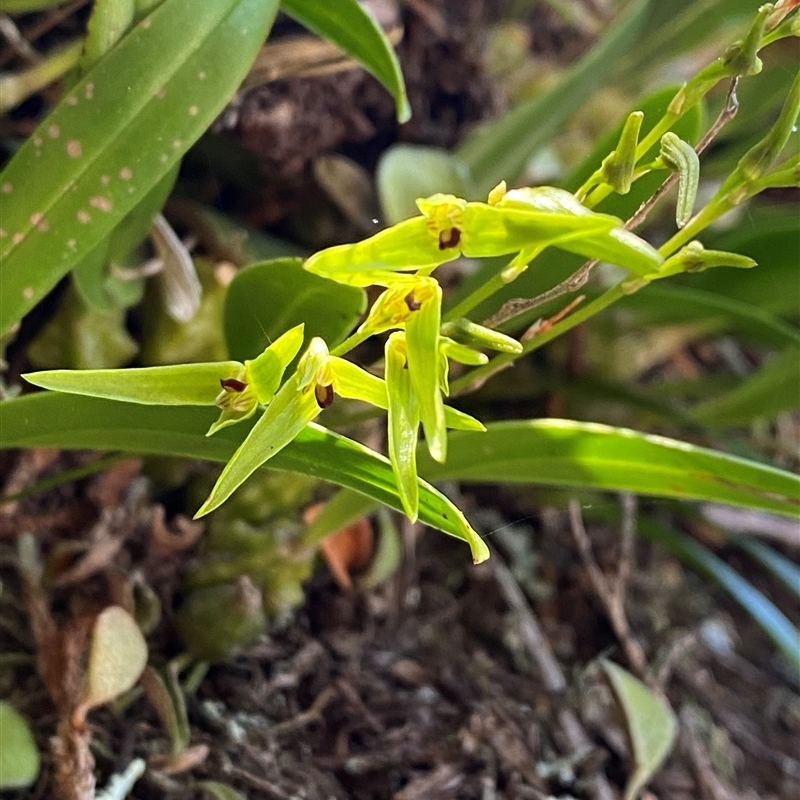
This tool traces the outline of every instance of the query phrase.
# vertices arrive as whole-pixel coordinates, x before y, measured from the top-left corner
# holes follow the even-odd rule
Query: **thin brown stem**
[[[573,499],[569,505],[570,526],[594,592],[603,605],[608,619],[622,647],[628,662],[633,671],[648,683],[652,684],[646,657],[642,647],[632,634],[625,611],[625,588],[630,571],[630,563],[633,553],[634,524],[623,521],[623,542],[617,572],[613,579],[607,579],[600,569],[593,555],[590,540],[584,525],[578,501]],[[628,519],[634,520],[635,505],[629,505]]]

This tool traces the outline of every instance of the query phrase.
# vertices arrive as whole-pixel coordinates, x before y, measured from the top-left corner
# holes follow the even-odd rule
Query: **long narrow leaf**
[[[60,448],[118,450],[135,453],[168,455],[226,462],[251,429],[253,423],[247,422],[222,430],[210,439],[204,435],[215,416],[215,409],[147,406],[58,393],[42,393],[0,402],[0,448],[56,447]],[[349,488],[397,510],[403,510],[389,461],[359,444],[312,423],[302,430],[296,439],[270,460],[270,468],[307,474]],[[420,485],[419,519],[428,525],[467,542],[476,562],[489,556],[488,548],[469,525],[461,512],[442,494],[423,481]]]
[[[379,25],[356,0],[336,0],[335,4],[327,0],[282,0],[281,6],[284,11],[311,30],[337,45],[346,53],[354,58],[386,87],[395,99],[398,122],[405,122],[410,118],[411,112],[399,63],[392,47]]]
[[[776,468],[664,437],[598,424],[555,419],[491,423],[485,433],[475,434],[456,432],[449,436],[448,461],[439,465],[420,453],[419,472],[430,480],[446,479],[493,483],[530,483],[618,491],[629,491],[645,495],[693,500],[708,500],[800,517],[800,477]]]
[[[780,650],[796,674],[800,675],[800,633],[778,608],[741,576],[719,558],[693,539],[677,532],[651,519],[642,519],[639,528],[642,533],[665,547],[699,571],[711,578],[728,592],[754,619]]]
[[[277,11],[278,0],[166,0],[124,37],[66,96],[23,145],[0,176],[3,205],[2,230],[0,234],[0,332],[9,329],[74,266],[97,245],[173,166],[214,119],[243,78]]]

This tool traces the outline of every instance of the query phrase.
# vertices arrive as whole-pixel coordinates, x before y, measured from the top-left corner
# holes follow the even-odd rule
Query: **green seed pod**
[[[685,226],[692,216],[698,188],[700,167],[699,158],[693,147],[672,132],[666,132],[661,139],[661,159],[669,168],[678,173],[678,200],[676,206],[676,223],[680,229]]]
[[[189,653],[199,659],[212,662],[224,662],[236,649],[252,644],[265,629],[266,619],[262,606],[261,592],[246,575],[241,575],[237,582],[217,585],[192,591],[176,614],[176,626],[183,645]]]

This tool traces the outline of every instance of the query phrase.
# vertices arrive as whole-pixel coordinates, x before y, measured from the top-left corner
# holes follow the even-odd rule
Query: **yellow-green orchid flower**
[[[213,423],[206,435],[210,436],[223,428],[249,418],[259,405],[264,406],[270,403],[279,387],[285,370],[298,353],[303,341],[304,325],[301,324],[283,334],[264,350],[256,359],[246,360],[236,372],[227,376],[219,381],[221,389],[214,402],[221,410],[218,420]]]
[[[330,354],[324,340],[315,337],[301,358],[296,371],[277,392],[265,412],[225,467],[210,495],[195,516],[203,516],[224,502],[252,473],[293,440],[306,425],[312,421],[339,396],[363,401],[383,409],[391,409],[390,392],[385,381],[344,359]],[[465,430],[484,430],[480,422],[455,409],[448,408],[443,412],[445,424],[450,427]],[[416,519],[416,505],[412,512]]]
[[[215,405],[221,409],[220,418],[211,425],[207,435],[251,416],[259,405],[268,405],[277,390],[285,370],[302,346],[304,325],[300,324],[283,334],[258,357],[244,362],[230,361],[138,368],[89,370],[53,370],[30,373],[22,376],[32,384],[55,391],[150,405],[196,406]]]
[[[438,194],[416,201],[421,214],[403,221],[360,242],[327,248],[311,256],[304,264],[304,269],[345,284],[356,286],[386,285],[387,273],[428,271],[461,255],[474,258],[518,254],[514,262],[517,275],[531,258],[548,246],[557,246],[572,252],[585,253],[616,263],[638,275],[651,272],[662,263],[663,257],[647,243],[623,229],[621,219],[587,209],[569,192],[549,187],[507,191],[504,182],[489,193],[488,202],[470,202],[449,194]]]

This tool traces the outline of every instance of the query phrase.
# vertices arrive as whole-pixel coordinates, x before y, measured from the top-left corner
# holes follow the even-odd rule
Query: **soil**
[[[619,523],[587,526],[594,559],[587,562],[574,521],[564,510],[519,491],[467,488],[458,500],[494,551],[489,563],[472,565],[466,545],[415,525],[400,526],[401,557],[388,578],[372,589],[342,589],[319,562],[303,584],[302,604],[273,618],[258,641],[198,674],[184,663],[189,745],[176,753],[153,705],[137,690],[115,705],[90,712],[87,724],[73,718],[70,692],[80,691],[87,620],[109,602],[125,604],[145,589],[157,599],[162,615],[147,635],[151,663],[160,668],[180,654],[174,611],[183,597],[182,581],[204,557],[201,533],[176,512],[176,500],[145,475],[141,461],[121,461],[96,474],[0,508],[0,645],[0,692],[31,722],[44,762],[35,787],[9,796],[33,800],[55,797],[58,785],[87,778],[93,759],[99,788],[137,757],[149,766],[129,796],[138,800],[247,797],[253,800],[362,800],[619,798],[633,769],[630,746],[598,661],[603,657],[619,662],[667,697],[681,724],[677,745],[644,794],[646,798],[722,800],[795,798],[800,784],[800,701],[796,681],[743,610],[675,559],[641,539],[627,553]],[[411,123],[398,129],[391,100],[372,78],[358,70],[272,82],[241,97],[219,120],[216,130],[254,154],[267,181],[252,197],[232,199],[217,185],[216,204],[238,206],[251,222],[274,225],[292,214],[315,192],[311,164],[319,154],[336,150],[372,169],[381,150],[396,139],[447,147],[455,143],[468,127],[503,110],[506,99],[480,68],[486,33],[500,5],[480,0],[413,0],[403,8],[404,37],[399,48],[414,114]],[[5,496],[93,461],[97,454],[34,451],[1,454],[0,479]],[[538,52],[573,58],[588,41],[539,3],[531,18]],[[17,549],[33,537],[47,566],[43,591],[27,588]],[[623,593],[624,627],[591,577],[593,567]],[[760,587],[779,607],[797,609],[781,587],[765,580]],[[623,497],[617,515],[635,522],[636,509]],[[25,130],[24,108],[12,123]],[[616,584],[620,563],[630,578]],[[52,748],[53,738],[76,748]],[[92,754],[81,765],[73,753]],[[221,784],[241,793],[226,796]]]

